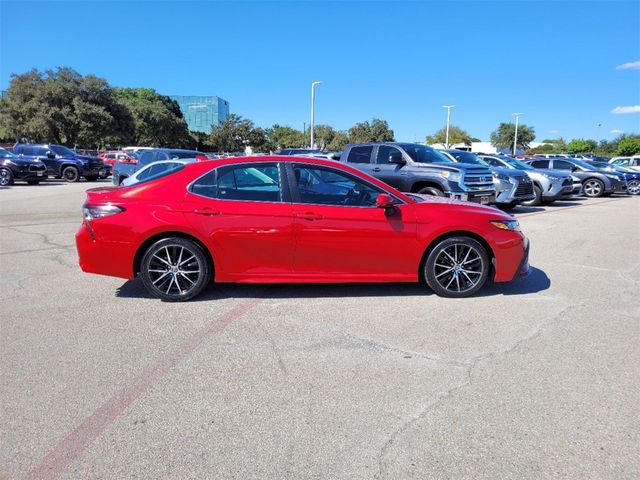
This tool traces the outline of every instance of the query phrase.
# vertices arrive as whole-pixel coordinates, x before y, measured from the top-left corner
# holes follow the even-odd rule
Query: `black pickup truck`
[[[493,203],[495,199],[495,190],[491,170],[482,166],[456,163],[432,148],[418,144],[389,142],[391,143],[364,143],[347,145],[340,156],[340,161],[360,170],[388,184],[401,191],[406,192],[444,196],[456,199],[485,204]]]

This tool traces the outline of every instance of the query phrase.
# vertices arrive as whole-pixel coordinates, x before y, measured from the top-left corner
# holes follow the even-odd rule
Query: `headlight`
[[[552,181],[556,181],[559,180],[559,177],[549,174],[545,173],[541,173],[541,175]]]
[[[518,220],[491,220],[490,223],[496,227],[503,230],[516,231],[520,231],[520,228]]]
[[[603,174],[608,178],[620,181],[621,179],[618,175],[610,174]]]
[[[507,175],[499,173],[493,173],[493,178],[505,181],[509,181],[510,179],[511,178]]]
[[[460,174],[458,172],[442,171],[441,170],[440,174],[442,177],[447,179],[453,182],[459,182],[460,178]]]
[[[126,209],[113,205],[108,204],[106,205],[85,205],[83,208],[83,216],[85,220],[89,221],[123,212]]]

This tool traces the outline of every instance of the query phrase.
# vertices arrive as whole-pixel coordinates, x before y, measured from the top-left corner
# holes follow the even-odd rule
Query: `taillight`
[[[117,214],[126,210],[121,207],[108,204],[103,205],[87,205],[83,206],[83,216],[85,220],[90,221],[100,218]]]

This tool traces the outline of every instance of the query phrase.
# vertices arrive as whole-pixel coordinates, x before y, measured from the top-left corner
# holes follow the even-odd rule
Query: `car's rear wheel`
[[[629,180],[628,183],[627,189],[627,193],[631,194],[632,195],[639,195],[640,193],[640,180]]]
[[[444,192],[441,190],[435,187],[428,186],[421,189],[417,192],[419,194],[437,196],[441,197],[444,196]]]
[[[522,202],[522,205],[527,206],[537,206],[541,204],[542,202],[542,192],[540,188],[538,186],[534,185],[533,189],[534,193],[534,198],[530,200]]]
[[[62,174],[62,178],[66,181],[71,183],[74,182],[78,182],[80,177],[79,172],[79,171],[76,167],[72,166],[68,166],[63,169]]]
[[[485,283],[489,273],[490,266],[488,254],[483,245],[475,239],[465,236],[457,236],[442,240],[431,250],[425,262],[423,274],[427,284],[438,296],[458,298],[471,296],[479,290]]]
[[[603,196],[604,192],[604,183],[598,179],[592,178],[586,180],[583,185],[583,191],[585,196],[593,198],[594,197],[599,197]]]
[[[0,186],[7,186],[12,185],[14,181],[13,176],[13,175],[10,169],[6,168],[0,168]]]
[[[211,269],[208,261],[201,247],[193,241],[177,237],[160,239],[149,247],[142,258],[140,276],[147,290],[153,295],[163,300],[172,302],[189,300],[199,294],[207,285],[211,278]]]

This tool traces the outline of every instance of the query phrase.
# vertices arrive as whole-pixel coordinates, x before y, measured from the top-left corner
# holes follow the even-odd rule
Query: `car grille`
[[[573,183],[572,179],[568,178],[563,181],[562,186],[568,186],[573,185]]]
[[[493,179],[492,174],[488,169],[480,168],[475,169],[466,169],[463,179],[464,184],[472,190],[490,190],[494,189]]]
[[[28,171],[32,172],[45,171],[46,169],[47,168],[43,165],[29,165],[28,170]]]
[[[533,184],[529,178],[526,177],[519,180],[519,183],[516,189],[515,194],[517,196],[521,196],[533,194]]]

